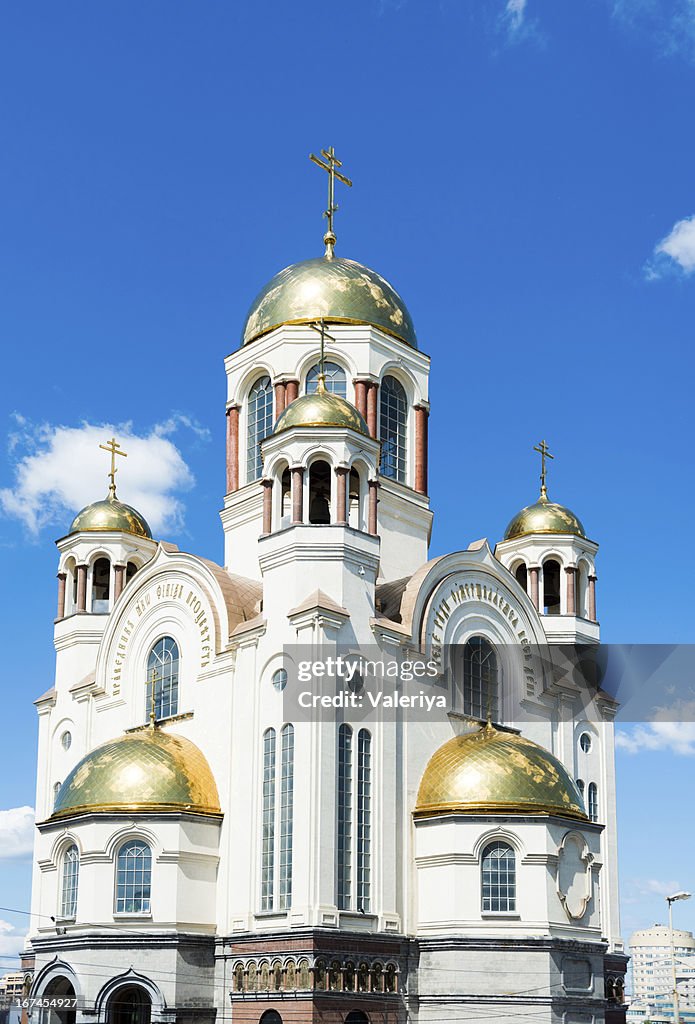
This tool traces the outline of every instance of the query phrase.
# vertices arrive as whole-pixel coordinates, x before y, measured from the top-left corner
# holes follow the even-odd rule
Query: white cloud
[[[661,277],[670,272],[681,270],[685,276],[695,272],[695,215],[677,222],[668,235],[657,244],[654,251],[654,256],[646,267],[646,275],[648,279],[655,279]]]
[[[616,747],[632,754],[660,750],[669,750],[673,753],[688,756],[695,755],[695,721],[659,720],[635,727],[629,731],[620,727],[616,732]]]
[[[612,13],[618,22],[635,32],[638,37],[648,41],[660,57],[682,56],[689,60],[695,59],[695,0],[611,0]]]
[[[119,498],[138,509],[148,521],[155,534],[180,528],[183,522],[184,506],[179,495],[193,486],[194,478],[181,453],[170,437],[181,428],[193,431],[198,438],[207,438],[209,432],[188,417],[176,414],[144,434],[135,433],[132,424],[82,424],[76,427],[49,424],[33,425],[19,414],[15,414],[15,429],[9,439],[10,454],[14,459],[15,485],[0,490],[0,507],[6,515],[19,519],[31,533],[36,534],[45,526],[54,525],[67,529],[71,516],[88,504],[107,495],[109,456],[98,446],[114,435],[128,455],[128,459],[118,459],[117,485]]]
[[[0,811],[0,859],[20,858],[30,856],[33,850],[34,832],[34,808],[27,806],[23,806]]]
[[[503,16],[511,33],[517,33],[521,28],[523,23],[527,0],[507,0]]]
[[[26,929],[22,930],[16,928],[10,923],[0,919],[0,959],[0,975],[12,971],[16,971],[20,969],[19,961],[15,966],[9,962],[8,957],[18,957],[25,944]]]

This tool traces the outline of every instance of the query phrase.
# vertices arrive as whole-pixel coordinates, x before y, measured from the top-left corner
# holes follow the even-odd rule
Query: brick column
[[[538,566],[529,567],[530,585],[530,596],[533,604],[537,611],[539,608],[539,574],[540,570]]]
[[[295,379],[291,379],[286,381],[286,406],[290,404],[298,397],[299,381]]]
[[[377,514],[378,492],[378,483],[374,480],[369,480],[368,508],[368,533],[375,536],[377,535]]]
[[[576,591],[577,567],[567,567],[565,570],[567,576],[566,587],[566,594],[567,614],[572,615],[576,615]]]
[[[368,382],[361,379],[354,379],[355,395],[355,405],[358,410],[366,420],[367,416],[367,392]]]
[[[377,438],[377,414],[379,385],[375,382],[369,382],[367,386],[367,424],[371,436]]]
[[[268,479],[261,480],[263,490],[262,523],[262,533],[264,536],[270,534],[272,530],[272,501],[273,481]]]
[[[279,381],[274,384],[275,396],[275,419],[277,420],[286,407],[286,395],[287,385],[285,381]]]
[[[66,581],[67,575],[64,571],[57,574],[58,584],[57,617],[58,619],[62,619],[65,615],[66,587]]]
[[[415,491],[426,495],[428,491],[428,419],[429,413],[427,408],[423,406],[415,406]]]
[[[77,612],[86,612],[87,569],[87,564],[82,564],[77,566]]]
[[[239,485],[239,406],[233,405],[226,410],[226,492],[230,493],[237,490]]]
[[[303,469],[300,465],[291,469],[292,514],[292,524],[299,524],[303,522]]]
[[[589,620],[596,622],[597,621],[596,610],[596,591],[595,586],[597,577],[594,575],[588,575],[588,616]]]
[[[335,522],[339,525],[348,525],[348,491],[347,487],[348,467],[339,466],[335,469],[337,481],[337,504]]]

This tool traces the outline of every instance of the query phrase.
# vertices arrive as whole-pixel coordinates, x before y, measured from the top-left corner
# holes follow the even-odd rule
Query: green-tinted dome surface
[[[324,319],[330,323],[350,323],[370,324],[417,348],[417,340],[411,317],[403,300],[388,282],[376,272],[355,261],[343,258],[322,256],[291,265],[275,275],[254,300],[247,316],[242,337],[243,346],[283,324],[302,324]]]

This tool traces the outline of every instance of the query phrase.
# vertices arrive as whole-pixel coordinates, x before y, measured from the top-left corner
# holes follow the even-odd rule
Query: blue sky
[[[372,265],[392,281],[409,304],[423,349],[432,355],[432,501],[437,514],[432,554],[457,549],[482,536],[498,540],[512,514],[535,498],[538,468],[531,446],[545,436],[553,449],[550,496],[573,507],[601,547],[598,598],[604,641],[695,642],[692,614],[692,356],[695,291],[695,165],[691,130],[695,85],[695,9],[689,0],[428,0],[354,0],[349,4],[259,2],[37,3],[0,7],[0,327],[5,369],[0,426],[7,439],[0,483],[0,540],[4,573],[4,767],[0,780],[0,905],[28,909],[27,815],[17,809],[33,805],[35,717],[32,701],[52,684],[56,554],[52,541],[64,533],[75,507],[100,496],[106,483],[98,456],[75,457],[81,446],[113,425],[139,453],[120,471],[120,494],[143,507],[161,535],[212,559],[223,557],[218,512],[223,488],[224,356],[236,346],[247,307],[264,282],[283,265],[321,253],[325,185],[308,152],[334,144],[355,187],[339,198],[338,252]],[[691,790],[695,729],[684,724],[677,747],[663,733],[618,754],[625,933],[663,918],[668,887],[693,888]],[[12,953],[27,919],[0,910],[0,956]],[[679,925],[695,928],[695,900],[678,908]]]

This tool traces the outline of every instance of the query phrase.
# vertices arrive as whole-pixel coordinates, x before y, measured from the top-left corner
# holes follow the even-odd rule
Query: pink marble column
[[[597,621],[596,608],[596,591],[595,586],[597,577],[594,575],[588,575],[588,598],[587,602],[588,606],[588,618],[592,621]]]
[[[291,468],[292,513],[292,524],[301,524],[303,520],[303,468],[300,466]]]
[[[77,566],[77,612],[86,612],[87,571],[88,567],[85,563]]]
[[[538,611],[539,607],[539,574],[540,570],[538,566],[533,567],[529,567],[530,585],[530,596],[534,606]]]
[[[378,523],[377,518],[378,488],[378,483],[374,480],[369,480],[368,508],[368,530],[369,534],[376,536]]]
[[[567,578],[566,583],[566,593],[567,615],[576,615],[576,591],[577,567],[567,567],[565,570]]]
[[[347,525],[348,521],[347,494],[347,480],[349,469],[345,467],[340,466],[336,468],[337,497],[336,520],[337,525]]]
[[[226,484],[227,494],[237,490],[239,485],[239,406],[230,406],[226,411]]]
[[[358,410],[366,420],[367,416],[367,392],[368,382],[361,379],[357,379],[354,381],[355,391],[355,404]]]
[[[263,495],[262,530],[263,535],[267,535],[271,533],[272,527],[272,500],[273,480],[262,479]]]
[[[114,602],[118,599],[124,587],[126,567],[125,565],[114,565]]]
[[[67,574],[64,572],[60,572],[57,574],[58,584],[57,617],[58,619],[62,619],[65,615],[66,585]]]
[[[279,381],[274,385],[275,395],[275,419],[277,420],[286,407],[286,397],[287,385],[285,381]]]
[[[415,406],[415,491],[427,495],[428,487],[428,409],[422,406]]]
[[[369,382],[367,386],[367,423],[370,434],[373,438],[377,438],[377,414],[379,386],[376,382]]]
[[[286,382],[286,406],[290,404],[298,397],[299,381],[295,379],[291,379]]]

